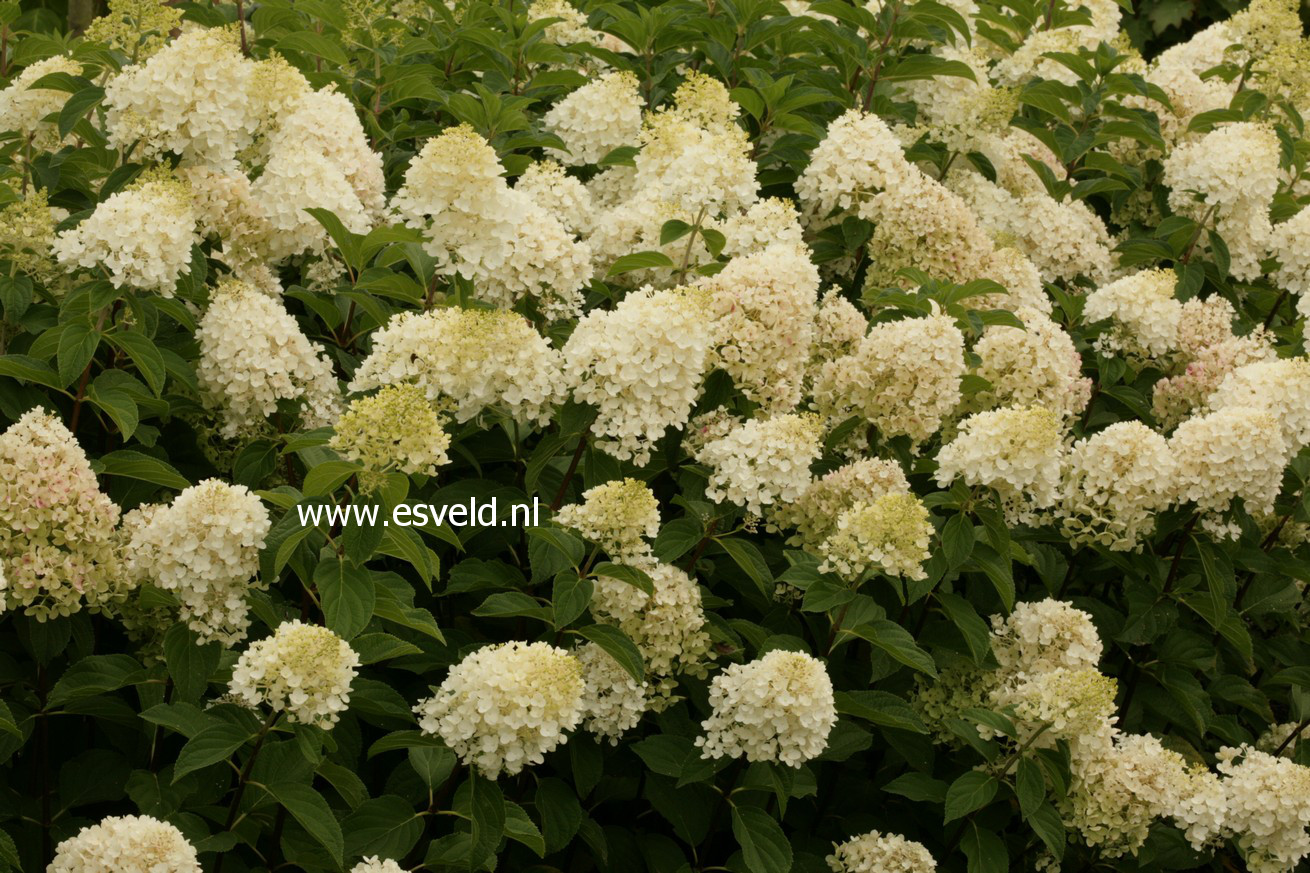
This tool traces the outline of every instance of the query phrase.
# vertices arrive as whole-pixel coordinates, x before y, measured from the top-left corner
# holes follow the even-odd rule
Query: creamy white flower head
[[[329,358],[304,336],[303,332],[282,303],[247,283],[231,280],[219,283],[201,320],[196,335],[200,348],[197,376],[205,401],[223,413],[222,433],[229,437],[256,430],[277,410],[278,401],[300,401],[302,424],[306,428],[330,425],[338,419],[341,409],[340,391]]]
[[[1256,873],[1284,873],[1295,869],[1310,853],[1310,768],[1245,746],[1236,748],[1226,747],[1220,750],[1218,767],[1225,796],[1223,827],[1243,849],[1247,869]]]
[[[85,605],[94,608],[121,596],[129,585],[119,552],[120,543],[115,531],[120,515],[119,508],[102,492],[84,450],[60,419],[38,407],[29,411],[0,435],[0,560],[7,581],[0,589],[0,610],[21,610],[40,621],[73,614]]]
[[[795,529],[795,533],[787,542],[814,551],[836,529],[838,518],[857,503],[871,503],[886,494],[909,494],[910,489],[903,470],[895,461],[864,457],[813,480],[793,502],[775,504],[769,514],[770,520],[779,527]]]
[[[1310,442],[1310,359],[1298,358],[1255,362],[1238,367],[1226,376],[1216,392],[1209,398],[1209,408],[1219,410],[1234,406],[1266,409],[1279,419],[1288,452],[1294,454]]]
[[[937,869],[936,861],[923,845],[897,834],[884,834],[875,830],[852,838],[841,844],[834,844],[834,853],[825,859],[833,873],[934,873]]]
[[[515,185],[514,190],[526,195],[535,203],[557,218],[568,233],[575,236],[588,235],[592,232],[595,220],[595,206],[590,192],[578,178],[568,175],[563,166],[550,159],[533,162],[522,174]]]
[[[710,644],[700,590],[695,580],[680,568],[648,558],[633,561],[631,565],[645,572],[652,579],[654,593],[650,596],[635,586],[622,581],[603,577],[597,582],[590,607],[591,613],[598,621],[617,625],[637,645],[645,660],[648,675],[655,679],[681,673],[703,677],[707,671],[706,661],[710,658]],[[667,705],[671,684],[663,681],[652,695],[651,708]]]
[[[796,191],[811,220],[825,220],[833,213],[854,209],[879,192],[897,185],[916,171],[906,159],[899,140],[879,116],[851,109],[832,122],[823,141],[811,152],[809,164],[796,181]]]
[[[641,133],[644,102],[639,91],[639,81],[634,73],[624,71],[605,73],[572,92],[541,117],[544,128],[562,139],[569,151],[551,150],[552,156],[569,165],[594,164],[618,147],[638,145]]]
[[[318,208],[332,212],[351,233],[364,234],[371,230],[374,223],[373,213],[360,199],[350,177],[340,164],[311,144],[297,139],[277,138],[259,177],[251,184],[251,197],[272,231],[268,244],[269,257],[276,260],[307,253],[321,255],[333,245],[327,230],[307,209]]]
[[[597,485],[583,492],[583,502],[562,507],[553,518],[557,523],[574,529],[616,561],[624,562],[650,555],[651,547],[647,541],[659,533],[660,516],[658,503],[652,491],[644,482],[629,477]]]
[[[151,158],[170,153],[181,155],[185,163],[225,167],[233,166],[239,153],[253,142],[261,120],[249,95],[257,64],[242,56],[239,45],[227,28],[199,28],[180,34],[143,63],[127,67],[105,85],[106,120],[111,146],[125,148],[136,144],[139,153]]]
[[[917,497],[908,493],[887,493],[868,503],[858,502],[838,517],[834,531],[820,544],[819,553],[824,560],[819,569],[825,572],[835,572],[849,581],[858,582],[871,571],[918,580],[926,578],[922,565],[930,556],[929,545],[934,530],[927,509]]]
[[[1258,739],[1255,745],[1258,750],[1272,754],[1278,753],[1283,756],[1290,757],[1294,756],[1303,741],[1310,740],[1310,728],[1296,722],[1272,724]]]
[[[713,220],[707,223],[721,232],[725,239],[723,254],[731,258],[758,252],[773,246],[780,246],[796,249],[805,249],[804,234],[795,203],[788,199],[772,197],[759,200],[752,204],[743,212],[731,215],[721,220]]]
[[[886,439],[905,434],[917,443],[925,442],[935,434],[960,401],[960,380],[965,375],[964,337],[952,318],[942,315],[875,324],[853,353],[824,365],[814,389],[816,407],[835,425],[856,413],[876,427]]]
[[[1258,122],[1236,122],[1217,127],[1196,141],[1179,144],[1164,161],[1164,181],[1170,188],[1169,203],[1174,210],[1198,219],[1210,208],[1221,218],[1264,208],[1267,223],[1267,209],[1279,185],[1280,144],[1272,127]]]
[[[335,432],[329,445],[346,459],[361,462],[373,473],[383,473],[394,469],[409,475],[435,476],[438,468],[450,462],[446,452],[451,439],[444,429],[442,417],[421,388],[408,382],[383,387],[377,394],[354,400],[335,425]]]
[[[1288,451],[1278,416],[1264,409],[1241,406],[1230,406],[1218,411],[1182,422],[1168,442],[1177,464],[1175,500],[1180,503],[1194,503],[1203,513],[1222,513],[1236,497],[1243,499],[1247,511],[1256,514],[1270,514],[1282,485],[1283,470],[1288,458]]]
[[[774,650],[749,663],[732,665],[713,679],[709,698],[713,713],[701,724],[705,735],[695,740],[705,758],[744,757],[750,762],[769,761],[797,767],[822,753],[837,716],[832,684],[824,663],[806,653]]]
[[[1058,412],[1068,419],[1082,412],[1090,398],[1091,380],[1082,376],[1082,358],[1069,334],[1040,311],[1025,308],[1017,311],[1024,328],[996,324],[987,328],[973,350],[980,362],[974,373],[989,382],[991,387],[970,397],[970,405],[985,408],[1008,405],[1040,405]]]
[[[406,873],[405,869],[396,861],[375,856],[366,856],[359,863],[352,867],[350,873]]]
[[[1165,437],[1138,421],[1115,422],[1090,438],[1077,441],[1070,452],[1063,479],[1060,513],[1065,536],[1075,543],[1098,543],[1114,550],[1135,549],[1153,531],[1155,514],[1168,506],[1172,499],[1176,462]]]
[[[1310,210],[1302,209],[1295,216],[1273,227],[1270,243],[1271,252],[1278,260],[1280,266],[1270,275],[1274,282],[1304,300],[1310,289]]]
[[[563,349],[563,373],[576,400],[596,406],[599,414],[592,428],[600,448],[622,460],[631,459],[640,466],[648,462],[653,442],[661,438],[669,427],[679,427],[687,422],[705,376],[714,337],[714,325],[705,315],[708,293],[705,289],[681,288],[657,291],[649,288],[628,294],[613,310],[594,309],[581,319]]]
[[[572,653],[581,664],[585,684],[583,706],[585,714],[583,727],[603,739],[608,739],[611,745],[616,745],[623,734],[637,726],[648,706],[649,683],[643,681],[639,683],[610,655],[596,643],[586,643]]]
[[[271,525],[269,514],[260,499],[246,487],[209,479],[180,493],[169,506],[156,508],[132,533],[128,552],[132,569],[163,589],[173,591],[182,603],[182,617],[203,642],[217,639],[228,645],[244,640],[249,623],[246,595],[259,568],[259,554]]]
[[[154,291],[171,298],[179,277],[190,270],[192,246],[200,241],[196,230],[197,218],[187,186],[176,179],[150,178],[149,180],[113,194],[97,205],[92,214],[76,226],[62,232],[54,240],[54,254],[66,268],[104,269],[115,287]]]
[[[1121,351],[1131,356],[1146,358],[1160,357],[1175,349],[1184,315],[1183,304],[1173,297],[1178,277],[1172,270],[1155,269],[1138,272],[1100,287],[1087,296],[1083,314],[1088,323],[1112,318],[1114,325],[1112,331],[1098,340],[1098,347],[1111,352]]]
[[[843,296],[838,288],[834,287],[824,292],[816,311],[806,375],[807,383],[811,384],[817,379],[825,364],[855,352],[869,328],[868,319],[858,308]]]
[[[936,482],[944,488],[958,476],[970,485],[985,485],[994,488],[1006,503],[1007,514],[1018,521],[1031,516],[1031,510],[1051,507],[1058,499],[1064,453],[1059,416],[1042,406],[1010,407],[979,413],[961,421],[959,434],[938,452]]]
[[[82,828],[76,835],[60,842],[47,873],[202,873],[196,850],[174,825],[148,816],[112,816],[102,819],[99,823]]]
[[[553,405],[565,399],[559,372],[561,357],[522,315],[504,310],[479,310],[444,307],[422,313],[400,312],[372,336],[372,351],[356,371],[349,390],[360,392],[405,381],[422,389],[430,401],[453,403],[456,421],[468,421],[490,410],[518,421],[545,423],[550,419]]]
[[[190,188],[200,236],[214,240],[221,244],[221,254],[215,253],[240,278],[268,269],[267,264],[275,245],[274,230],[260,204],[255,201],[250,179],[242,172],[223,172],[206,167],[188,167],[180,169],[180,174]]]
[[[1146,841],[1151,827],[1158,818],[1175,813],[1192,789],[1192,774],[1181,755],[1163,747],[1158,739],[1149,735],[1125,735],[1116,738],[1114,744],[1101,748],[1083,748],[1072,760],[1072,780],[1069,792],[1059,803],[1063,817],[1088,846],[1095,847],[1103,857],[1116,858],[1136,853]]]
[[[543,642],[525,643],[518,641],[482,647],[452,667],[434,695],[413,707],[423,732],[439,736],[465,763],[489,778],[517,774],[526,766],[543,762],[544,755],[568,740],[565,732],[578,727],[585,715],[584,700],[585,685],[581,661],[567,652]]]
[[[1068,603],[1049,599],[1017,603],[1009,616],[992,615],[991,647],[1003,674],[1037,674],[1061,668],[1075,669],[1096,668],[1104,648],[1090,615]]]
[[[576,315],[581,306],[581,290],[591,277],[591,248],[576,241],[564,225],[524,191],[512,190],[502,176],[503,169],[493,147],[467,124],[449,128],[427,142],[408,168],[403,185],[391,201],[391,208],[408,226],[424,232],[424,248],[437,262],[437,272],[444,276],[459,275],[473,283],[474,293],[485,302],[507,309],[525,297],[533,297],[549,318]]]
[[[266,705],[276,712],[285,712],[290,721],[331,729],[349,705],[351,686],[360,664],[359,656],[348,643],[327,628],[294,620],[280,625],[273,635],[253,643],[242,653],[233,669],[229,692],[252,707]]]
[[[1059,667],[1032,675],[1020,673],[996,689],[990,697],[995,708],[1014,706],[1021,742],[1036,737],[1031,744],[1036,747],[1053,747],[1057,740],[1066,740],[1076,754],[1091,754],[1107,749],[1113,740],[1116,717],[1116,680],[1089,667],[1075,668]]]
[[[33,148],[44,150],[56,148],[60,141],[57,124],[43,120],[48,116],[60,111],[70,96],[67,91],[45,88],[31,88],[33,83],[52,73],[65,73],[80,77],[82,70],[82,64],[60,54],[31,64],[18,74],[0,94],[0,129],[16,132],[25,140],[31,138]]]
[[[820,418],[812,414],[786,414],[764,419],[751,419],[719,439],[706,444],[695,457],[713,469],[706,486],[706,496],[715,501],[739,504],[758,517],[766,506],[795,500],[811,482],[810,465],[822,451],[822,428]]]
[[[803,247],[776,245],[731,260],[726,268],[705,282],[711,293],[711,315],[716,318],[717,344],[712,364],[728,373],[747,398],[770,411],[792,410],[800,403],[815,317],[820,275]]]

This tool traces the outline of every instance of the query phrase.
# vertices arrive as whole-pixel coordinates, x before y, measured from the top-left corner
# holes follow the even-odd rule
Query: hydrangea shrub
[[[0,873],[401,873],[418,870],[547,873],[965,873],[1194,870],[1293,873],[1310,866],[1310,501],[1310,208],[1310,44],[1290,0],[1260,0],[1185,39],[1170,39],[1170,3],[1153,6],[1148,55],[1132,48],[1147,23],[1112,0],[534,0],[273,0],[229,3],[110,0],[97,19],[70,3],[71,29],[41,3],[0,6]]]

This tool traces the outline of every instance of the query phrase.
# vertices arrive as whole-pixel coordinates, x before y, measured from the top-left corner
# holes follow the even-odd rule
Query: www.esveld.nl
[[[383,526],[424,527],[430,523],[436,526],[447,525],[452,527],[535,526],[539,524],[540,501],[535,496],[531,504],[519,502],[507,504],[508,512],[502,518],[497,498],[482,501],[471,497],[467,503],[426,504],[400,504],[392,508],[390,514],[383,514],[379,505],[353,504],[343,506],[323,504],[299,505],[297,510],[302,526],[317,526],[323,523],[333,526],[375,526],[380,522]]]

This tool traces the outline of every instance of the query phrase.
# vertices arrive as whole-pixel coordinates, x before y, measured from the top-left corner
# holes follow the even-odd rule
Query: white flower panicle
[[[857,503],[870,503],[887,494],[910,494],[910,488],[902,468],[894,461],[864,457],[813,480],[794,501],[775,504],[769,512],[769,519],[779,527],[796,529],[788,544],[801,546],[815,552],[836,528],[838,518]]]
[[[1091,381],[1081,374],[1082,359],[1069,335],[1057,324],[1038,310],[1020,309],[1018,314],[1025,327],[997,325],[987,328],[973,350],[981,361],[974,374],[988,381],[990,387],[973,395],[969,403],[986,408],[1011,405],[1040,405],[1058,412],[1068,419],[1081,413],[1090,398]]]
[[[658,291],[648,288],[627,295],[613,310],[594,309],[580,320],[563,349],[563,372],[575,400],[597,406],[598,416],[592,427],[599,447],[623,461],[630,459],[641,466],[648,462],[653,442],[659,439],[669,427],[679,427],[687,423],[707,369],[714,338],[714,324],[704,316],[708,292],[703,289],[678,288]]]
[[[1052,670],[1031,675],[1021,673],[992,693],[992,705],[998,708],[1013,705],[1020,728],[1021,742],[1036,736],[1032,744],[1037,747],[1052,747],[1058,739],[1068,742],[1075,755],[1098,754],[1113,742],[1116,705],[1116,680],[1090,668],[1058,667]]]
[[[196,850],[175,826],[152,816],[108,816],[96,824],[82,828],[76,835],[59,843],[54,857],[48,868],[48,873],[202,873]]]
[[[70,96],[68,92],[49,88],[32,88],[33,83],[52,73],[65,73],[75,76],[82,75],[82,65],[68,57],[57,55],[31,64],[11,80],[10,84],[0,92],[0,129],[17,132],[24,141],[30,139],[33,148],[44,150],[58,147],[60,140],[56,123],[45,121],[47,116],[60,111]]]
[[[771,411],[790,411],[800,403],[813,330],[820,275],[803,247],[774,245],[754,253],[732,259],[726,268],[706,282],[711,292],[710,304],[718,335],[713,364],[729,374],[748,399]]]
[[[1006,675],[1046,673],[1056,669],[1090,669],[1096,667],[1103,653],[1103,644],[1089,614],[1073,607],[1070,603],[1049,599],[1017,603],[1009,616],[992,616],[991,648],[999,664],[1000,671]]]
[[[836,573],[849,581],[858,582],[871,570],[918,581],[927,577],[921,565],[930,558],[929,545],[934,529],[929,519],[928,510],[915,495],[907,493],[887,493],[868,503],[858,502],[837,518],[835,530],[820,544],[819,553],[824,558],[820,571]]]
[[[1207,208],[1213,208],[1220,219],[1244,215],[1250,210],[1268,206],[1278,189],[1279,177],[1280,144],[1272,127],[1256,122],[1236,122],[1217,127],[1196,141],[1178,144],[1164,161],[1165,182],[1170,188],[1170,207],[1199,219]]]
[[[348,708],[352,684],[360,664],[359,656],[348,643],[327,628],[294,620],[280,625],[271,636],[255,642],[239,657],[233,670],[229,692],[250,707],[266,705],[276,712],[285,712],[290,721],[331,729]]]
[[[60,263],[69,268],[104,269],[115,287],[157,292],[171,298],[179,277],[190,270],[192,247],[200,241],[196,229],[197,220],[188,187],[179,180],[160,177],[112,194],[97,205],[93,213],[79,224],[59,234],[54,241],[54,252]]]
[[[833,873],[934,873],[937,869],[936,861],[923,845],[897,834],[885,834],[874,830],[834,845],[834,852],[825,859]]]
[[[1156,269],[1135,273],[1100,287],[1087,296],[1083,314],[1088,322],[1113,319],[1113,329],[1098,340],[1098,347],[1109,352],[1119,351],[1128,355],[1146,359],[1161,357],[1175,349],[1179,330],[1184,315],[1183,304],[1173,297],[1178,277],[1172,270]]]
[[[795,500],[812,481],[809,466],[820,454],[822,447],[822,429],[820,419],[812,414],[786,414],[764,419],[752,419],[735,428],[723,437],[706,444],[695,457],[713,469],[706,486],[706,496],[717,502],[729,502],[743,506],[756,517],[762,515],[765,506]]]
[[[1115,422],[1090,438],[1077,441],[1071,449],[1063,478],[1062,495],[1059,511],[1064,535],[1073,543],[1097,543],[1113,550],[1136,549],[1153,532],[1155,515],[1172,502],[1176,463],[1168,440],[1139,421]]]
[[[372,335],[372,351],[356,371],[348,390],[356,393],[407,381],[422,389],[428,399],[440,405],[451,404],[457,421],[466,422],[488,411],[507,416],[521,423],[550,421],[553,405],[564,400],[564,389],[559,373],[561,357],[522,315],[504,310],[477,310],[445,307],[422,313],[400,312]]]
[[[1310,853],[1310,768],[1245,746],[1220,749],[1218,767],[1225,798],[1223,827],[1243,849],[1247,869],[1256,873],[1286,873],[1296,868]]]
[[[169,506],[153,508],[132,531],[129,552],[132,569],[163,589],[175,592],[181,602],[182,617],[198,635],[200,643],[216,639],[228,645],[244,640],[249,622],[246,596],[259,569],[259,554],[271,525],[270,517],[261,500],[246,487],[211,479],[182,491]]]
[[[680,568],[648,558],[631,564],[648,575],[653,585],[653,596],[621,580],[602,578],[596,586],[590,608],[593,616],[599,621],[616,625],[637,645],[645,660],[648,676],[668,678],[680,672],[703,677],[707,672],[705,663],[711,651],[700,590],[695,580]],[[667,700],[670,682],[657,686],[658,696]],[[652,700],[652,708],[661,702]]]
[[[253,142],[261,120],[250,97],[256,65],[243,57],[231,30],[224,28],[197,28],[180,34],[143,62],[129,67],[105,85],[106,120],[111,146],[126,148],[135,145],[146,158],[178,153],[186,163],[226,167],[234,165],[239,153]]]
[[[89,461],[73,434],[53,415],[38,407],[26,413],[0,436],[0,561],[5,575],[0,610],[19,610],[41,621],[75,613],[85,605],[95,609],[120,595],[127,586],[115,530],[121,510],[101,491]]]
[[[600,484],[582,492],[583,502],[562,507],[553,518],[557,523],[574,529],[616,561],[629,562],[650,556],[651,550],[649,541],[659,533],[660,517],[658,502],[649,487],[643,482],[629,477]]]
[[[1256,514],[1270,514],[1281,489],[1283,470],[1288,458],[1288,449],[1278,416],[1261,407],[1229,406],[1215,412],[1183,422],[1169,440],[1169,448],[1176,461],[1176,483],[1175,500],[1179,503],[1193,503],[1205,514],[1217,514],[1227,510],[1234,499],[1241,498],[1247,511]]]
[[[568,233],[574,236],[589,235],[594,231],[595,207],[591,193],[579,179],[566,173],[565,168],[555,161],[544,160],[532,163],[517,180],[514,190],[526,195],[535,203],[557,218]]]
[[[809,164],[796,181],[796,191],[809,216],[821,222],[833,213],[856,209],[879,192],[897,186],[915,170],[905,158],[900,142],[884,121],[876,115],[850,110],[829,124],[826,136],[811,153]]]
[[[595,164],[616,148],[627,145],[636,146],[640,139],[644,102],[639,91],[639,82],[634,73],[624,71],[606,73],[571,92],[542,116],[543,128],[561,138],[568,152],[552,151],[554,157],[569,165]]]
[[[1301,358],[1260,361],[1240,366],[1227,375],[1207,403],[1211,409],[1220,410],[1232,407],[1245,407],[1266,409],[1279,420],[1288,452],[1293,455],[1310,442],[1310,360]]]
[[[329,446],[347,459],[360,462],[373,474],[397,470],[409,475],[435,476],[438,468],[448,463],[449,434],[444,430],[442,417],[421,388],[409,382],[386,386],[372,396],[355,399],[337,422]],[[367,484],[361,476],[361,486]]]
[[[695,740],[705,758],[744,757],[750,762],[767,761],[797,767],[822,753],[827,745],[828,736],[837,719],[833,688],[824,663],[802,652],[774,650],[749,663],[732,665],[712,680],[709,698],[713,713],[701,724],[705,735]]]
[[[581,664],[584,683],[583,709],[585,713],[583,728],[615,745],[623,734],[637,726],[648,706],[649,683],[643,681],[639,682],[607,652],[595,643],[588,643],[575,650],[573,654]]]
[[[942,315],[879,323],[866,334],[855,352],[824,365],[813,392],[818,410],[835,424],[856,413],[877,428],[886,439],[905,434],[918,444],[931,438],[961,400],[960,381],[965,374],[964,337],[952,318]]]
[[[936,480],[942,488],[958,477],[970,485],[984,485],[994,488],[1005,502],[1007,514],[1017,521],[1032,517],[1032,510],[1048,508],[1058,500],[1064,450],[1059,416],[1042,406],[1004,408],[978,413],[961,422],[958,435],[938,452]]]
[[[277,409],[279,401],[299,401],[302,426],[309,428],[332,425],[341,413],[341,394],[329,359],[303,335],[298,324],[281,303],[248,283],[228,279],[217,287],[195,333],[201,350],[196,374],[206,403],[222,411],[222,432],[227,438],[258,430]]]
[[[491,145],[467,124],[447,129],[427,143],[406,172],[404,183],[392,200],[391,208],[407,225],[424,232],[424,248],[436,261],[439,275],[459,275],[472,282],[476,296],[492,305],[508,308],[525,297],[534,297],[547,318],[569,317],[581,311],[581,289],[591,277],[591,250],[587,244],[576,242],[570,232],[527,193],[510,188],[502,176],[503,169]]]
[[[277,260],[306,253],[321,255],[332,245],[327,229],[306,209],[319,208],[332,212],[349,232],[365,235],[372,228],[373,220],[345,173],[338,164],[305,142],[280,139],[270,155],[259,176],[251,185],[251,197],[271,231],[267,244],[269,258]]]
[[[585,685],[581,661],[567,652],[542,642],[514,642],[485,646],[454,665],[433,696],[414,706],[423,733],[439,736],[465,763],[489,778],[518,774],[525,766],[542,763],[545,754],[567,741],[566,732],[579,726],[585,715]]]

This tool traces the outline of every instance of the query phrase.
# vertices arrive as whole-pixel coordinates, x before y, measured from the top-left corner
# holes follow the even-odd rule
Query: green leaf
[[[104,475],[119,476],[145,481],[167,488],[180,491],[190,487],[191,483],[169,464],[157,458],[132,450],[118,450],[102,456],[97,461],[101,468],[100,472]]]
[[[967,561],[973,550],[975,540],[974,525],[965,513],[957,513],[948,519],[941,532],[941,541],[948,568],[953,570],[961,566]]]
[[[944,822],[948,823],[984,807],[995,798],[999,785],[995,778],[986,773],[971,770],[963,774],[954,781],[947,791],[945,801],[945,815]]]
[[[246,731],[232,724],[220,723],[206,728],[190,739],[179,752],[174,767],[172,782],[176,784],[181,778],[187,774],[226,760],[247,742],[250,736]]]
[[[793,859],[792,847],[782,829],[775,820],[762,810],[754,807],[734,806],[732,814],[732,830],[741,848],[746,867],[752,873],[790,873]]]
[[[470,871],[479,869],[485,861],[493,857],[505,830],[506,808],[501,790],[495,782],[473,773],[469,779],[472,832],[467,866]]]
[[[623,631],[614,626],[597,624],[582,628],[577,632],[588,640],[597,644],[621,665],[637,683],[645,682],[645,673],[644,660],[639,649]]]
[[[644,571],[636,567],[605,562],[601,562],[592,571],[597,575],[619,580],[640,589],[648,595],[654,596],[654,583],[650,576]]]
[[[553,621],[557,629],[563,629],[587,610],[592,597],[594,586],[591,580],[579,576],[576,571],[567,568],[555,577],[552,596],[553,614]]]
[[[773,595],[774,583],[773,577],[759,549],[752,543],[743,539],[728,537],[715,540],[753,582],[765,598],[771,599]]]
[[[960,632],[963,637],[974,662],[981,665],[990,651],[990,629],[985,621],[968,601],[957,595],[941,592],[934,595],[948,617]]]
[[[71,95],[61,108],[58,117],[58,129],[61,137],[66,137],[91,108],[99,104],[104,98],[106,94],[103,88],[92,85]]]
[[[546,846],[544,838],[537,826],[518,804],[506,800],[505,805],[505,820],[504,829],[506,837],[527,847],[540,858],[544,857],[546,853]]]
[[[160,396],[165,384],[167,373],[163,356],[153,341],[144,335],[133,331],[119,331],[105,336],[113,346],[127,355],[155,396]]]
[[[430,790],[440,788],[452,774],[457,763],[457,759],[451,750],[442,746],[413,746],[408,749],[408,757],[410,765],[421,778]]]
[[[903,664],[935,678],[937,674],[936,665],[931,656],[916,644],[913,637],[903,627],[887,619],[877,619],[850,629],[843,628],[841,632],[857,636],[869,642]]]
[[[1026,819],[1044,802],[1046,794],[1046,783],[1041,766],[1035,761],[1027,757],[1021,757],[1017,766],[1015,781],[1015,792],[1019,802],[1021,815]]]
[[[674,266],[673,262],[668,256],[656,251],[644,251],[623,256],[617,259],[607,273],[605,277],[609,278],[637,270]]]
[[[835,695],[838,713],[856,716],[880,726],[922,734],[927,734],[927,728],[918,714],[903,698],[889,692],[874,690],[838,691]]]
[[[139,412],[136,401],[127,391],[115,388],[102,388],[93,383],[86,392],[86,398],[107,415],[117,426],[124,441],[128,440],[136,430],[139,423]]]
[[[538,780],[534,801],[535,806],[541,818],[547,853],[554,853],[568,846],[576,835],[581,824],[583,815],[582,807],[574,790],[569,784],[558,778],[547,777]],[[581,742],[576,738],[570,745],[570,749]]]
[[[403,798],[395,795],[384,795],[377,798],[365,800],[341,822],[344,851],[346,857],[371,856],[375,855],[387,858],[404,858],[422,836],[423,820]]]
[[[662,225],[660,237],[660,245],[665,246],[679,239],[692,231],[692,225],[677,219],[670,219]]]
[[[991,831],[983,830],[975,823],[970,822],[961,841],[961,848],[968,860],[967,873],[1006,873],[1009,869],[1009,855],[1004,841]]]
[[[341,827],[324,797],[310,785],[302,783],[275,783],[266,786],[267,790],[318,843],[323,846],[338,865],[342,864],[344,855],[344,839]]]
[[[344,50],[336,43],[324,36],[311,30],[303,29],[294,31],[278,40],[277,49],[284,51],[293,51],[318,56],[338,67],[348,66],[349,59]]]
[[[948,784],[925,773],[911,771],[898,777],[882,787],[883,792],[896,794],[918,802],[944,803],[947,793]]]
[[[302,488],[305,497],[325,496],[334,492],[349,479],[363,469],[359,463],[340,460],[330,460],[315,465],[306,475]]]
[[[376,598],[373,581],[368,571],[333,556],[320,562],[314,572],[314,584],[321,598],[325,625],[346,641],[354,639],[369,623],[373,615]]]
[[[23,355],[13,354],[0,356],[0,375],[24,381],[35,383],[59,390],[63,388],[65,383],[61,382],[58,374],[49,364],[34,358]]]
[[[164,634],[163,647],[165,662],[176,689],[176,698],[182,701],[196,701],[207,691],[209,679],[218,668],[223,649],[219,643],[210,643],[199,645],[197,636],[185,623],[173,624]]]
[[[78,322],[72,322],[65,325],[59,337],[57,357],[59,379],[63,386],[70,385],[84,370],[90,363],[100,343],[101,334],[88,325]]]
[[[1041,803],[1032,813],[1023,815],[1025,820],[1043,841],[1057,861],[1062,858],[1065,850],[1067,837],[1065,827],[1056,809],[1050,803]]]
[[[50,692],[49,703],[54,706],[62,706],[72,701],[106,693],[143,681],[147,678],[139,662],[127,654],[88,655],[73,664],[63,674]]]

